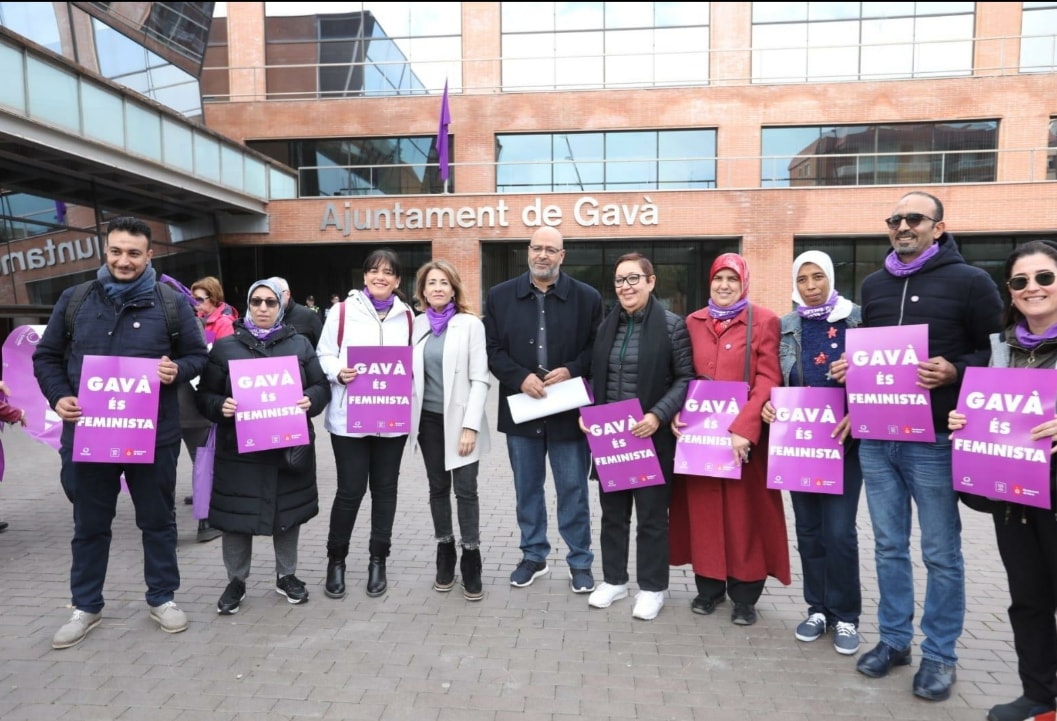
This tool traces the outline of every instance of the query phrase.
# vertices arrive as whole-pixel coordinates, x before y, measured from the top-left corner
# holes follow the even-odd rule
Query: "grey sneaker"
[[[796,639],[803,642],[812,642],[816,640],[826,633],[827,627],[827,617],[822,613],[815,613],[809,614],[809,617],[798,625],[795,632]]]
[[[62,649],[72,647],[84,639],[89,632],[101,623],[102,617],[101,613],[90,613],[76,608],[72,614],[70,620],[57,631],[53,638],[52,646],[56,649]]]
[[[174,601],[170,601],[158,606],[150,606],[150,617],[158,623],[162,630],[168,633],[178,633],[186,630],[188,625],[188,620],[186,614],[178,607]]]
[[[860,637],[857,629],[854,624],[846,622],[837,622],[834,627],[835,631],[833,644],[836,651],[843,655],[850,655],[854,654],[859,650],[860,642]]]

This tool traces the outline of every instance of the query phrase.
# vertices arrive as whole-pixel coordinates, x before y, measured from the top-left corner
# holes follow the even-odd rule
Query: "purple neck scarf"
[[[709,314],[712,319],[719,320],[728,320],[733,318],[745,309],[749,302],[747,298],[743,298],[728,307],[722,307],[715,305],[713,301],[709,299],[708,304]]]
[[[365,287],[362,291],[372,304],[375,310],[379,312],[386,311],[392,308],[396,297],[393,293],[388,299],[379,301],[374,298]]]
[[[815,306],[798,305],[797,312],[802,319],[815,320],[827,318],[832,312],[840,298],[839,294],[834,290],[827,301],[821,305]]]
[[[457,312],[454,302],[450,301],[441,311],[435,311],[432,306],[426,308],[426,313],[432,331],[435,336],[441,336],[445,331],[449,321]]]
[[[283,328],[282,324],[276,323],[273,327],[266,329],[258,328],[253,322],[248,313],[244,320],[244,327],[258,340],[264,341]]]
[[[1021,345],[1027,350],[1032,351],[1045,342],[1057,339],[1057,324],[1050,326],[1042,335],[1037,335],[1030,332],[1027,325],[1026,321],[1022,320],[1016,324],[1015,329],[1016,338]]]
[[[891,274],[898,277],[906,277],[920,270],[927,261],[939,253],[939,244],[935,242],[917,258],[909,263],[904,263],[898,258],[898,254],[894,252],[888,254],[885,259],[885,268]]]

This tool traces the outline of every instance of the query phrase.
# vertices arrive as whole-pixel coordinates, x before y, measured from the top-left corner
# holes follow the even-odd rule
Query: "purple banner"
[[[651,438],[638,438],[631,433],[631,428],[642,420],[644,414],[637,398],[596,406],[585,406],[580,408],[581,417],[588,428],[588,441],[602,491],[609,492],[663,484],[664,480]]]
[[[239,454],[309,444],[308,417],[297,404],[304,396],[298,360],[294,355],[277,357],[231,360],[229,366],[233,397],[237,403],[235,426]]]
[[[1030,429],[1053,418],[1057,400],[1057,372],[1052,369],[1021,369],[969,367],[965,371],[956,410],[966,415],[966,427],[952,434],[952,474],[954,490],[1020,504],[1049,509],[1051,505],[1049,477],[1051,437],[1032,442]]]
[[[770,426],[768,448],[767,485],[769,489],[832,494],[839,495],[843,493],[844,448],[839,439],[832,437],[832,433],[845,414],[844,389],[831,387],[817,388],[808,387],[786,388],[772,388],[771,401],[777,416]]]
[[[688,425],[682,428],[682,435],[677,441],[675,455],[675,472],[681,474],[741,479],[742,464],[734,458],[729,428],[747,401],[748,385],[741,381],[727,381],[693,380],[689,385],[687,396],[680,414],[680,420]]]
[[[357,377],[346,387],[347,411],[347,432],[352,433],[406,433],[410,430],[412,385],[411,370],[411,348],[407,346],[348,346],[347,367],[357,370]]]
[[[83,412],[75,427],[73,441],[73,460],[79,462],[124,463],[154,463],[160,384],[157,371],[160,359],[88,355],[83,360],[78,400]]]
[[[935,433],[931,411],[930,391],[917,386],[918,363],[928,359],[928,325],[916,325],[849,329],[846,335],[846,357],[848,364],[846,387],[852,437],[856,438],[898,441],[935,442]]]
[[[26,325],[15,328],[3,343],[3,378],[11,392],[8,402],[26,412],[26,425],[23,429],[30,437],[55,449],[59,449],[63,422],[50,407],[40,389],[33,372],[32,355],[45,329],[43,325]]]

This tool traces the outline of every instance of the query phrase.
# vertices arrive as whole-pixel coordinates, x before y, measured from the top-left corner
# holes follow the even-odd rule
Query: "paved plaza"
[[[511,588],[507,576],[520,558],[511,476],[502,435],[494,434],[492,451],[481,461],[480,484],[485,600],[471,604],[457,588],[446,595],[432,590],[435,552],[422,457],[405,453],[387,594],[374,600],[365,596],[369,499],[361,509],[349,559],[349,596],[336,602],[322,593],[328,516],[335,489],[333,454],[320,417],[316,419],[321,514],[302,528],[298,574],[307,584],[312,598],[298,607],[276,593],[271,539],[257,538],[246,597],[237,616],[218,616],[215,604],[226,583],[218,541],[198,545],[190,506],[177,505],[182,586],[175,598],[191,619],[187,632],[168,636],[149,618],[144,596],[141,547],[128,495],[122,495],[115,522],[103,622],[77,647],[53,651],[50,637],[68,619],[71,507],[59,488],[59,454],[11,427],[2,434],[8,469],[0,489],[0,518],[11,525],[0,537],[0,720],[269,721],[312,718],[399,721],[539,721],[623,719],[701,721],[866,719],[982,721],[988,707],[1021,694],[1006,611],[1007,592],[989,518],[963,508],[968,613],[959,648],[959,678],[950,701],[934,703],[915,698],[909,689],[919,656],[920,632],[915,639],[914,664],[875,681],[855,672],[855,657],[839,656],[828,637],[808,645],[794,640],[793,630],[804,614],[790,503],[786,502],[794,584],[785,588],[771,578],[759,605],[760,621],[752,628],[732,625],[727,603],[709,618],[690,613],[694,577],[688,568],[673,569],[666,607],[652,623],[631,619],[632,598],[598,611],[570,591],[564,546],[555,529],[551,484],[551,572],[526,589]],[[863,499],[859,519],[864,605],[863,652],[875,644],[877,591],[869,519]],[[180,459],[178,500],[190,492],[190,465],[186,452]],[[592,484],[596,578],[599,582],[597,487]],[[920,616],[925,576],[915,540],[914,551]],[[496,394],[493,389],[488,415],[494,429]]]

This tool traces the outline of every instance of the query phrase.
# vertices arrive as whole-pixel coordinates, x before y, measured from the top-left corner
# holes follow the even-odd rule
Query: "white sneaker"
[[[641,620],[652,620],[656,618],[664,604],[664,592],[660,592],[640,591],[637,595],[633,610],[633,617]]]
[[[596,608],[607,608],[614,602],[626,598],[628,595],[627,584],[614,585],[603,582],[591,593],[588,599],[589,606]]]
[[[150,606],[150,617],[159,624],[162,630],[168,633],[177,633],[185,631],[188,625],[188,620],[186,614],[178,607],[174,601],[170,601],[157,606]]]

